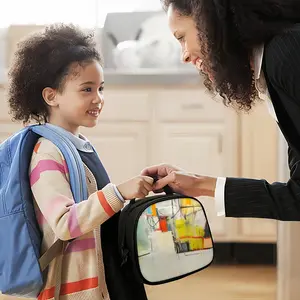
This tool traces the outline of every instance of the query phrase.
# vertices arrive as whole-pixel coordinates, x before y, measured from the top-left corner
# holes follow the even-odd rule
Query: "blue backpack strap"
[[[45,125],[31,125],[31,130],[37,134],[49,140],[59,148],[62,153],[67,164],[69,170],[70,182],[71,189],[75,202],[77,203],[88,198],[88,194],[86,182],[85,172],[82,160],[76,148],[70,140],[65,137],[60,133],[52,128]],[[39,262],[42,272],[56,256],[58,260],[57,265],[57,271],[58,276],[55,291],[55,299],[59,299],[60,292],[62,259],[62,255],[66,246],[68,241],[65,242],[58,239],[44,254],[40,257]]]
[[[44,125],[31,125],[31,130],[37,134],[49,140],[59,148],[63,155],[66,161],[69,170],[70,180],[70,184],[73,196],[76,203],[77,203],[88,198],[88,194],[86,182],[84,166],[80,156],[76,148],[70,140],[65,137],[60,133],[51,128]]]
[[[21,130],[0,144],[0,228],[1,243],[6,247],[0,247],[0,289],[3,294],[29,297],[36,298],[43,287],[44,283],[44,279],[41,271],[45,270],[53,258],[57,258],[57,274],[61,275],[62,260],[64,249],[69,241],[64,241],[58,240],[40,257],[41,236],[35,214],[28,171],[34,146],[40,136],[44,137],[54,143],[62,153],[68,167],[70,175],[70,186],[74,200],[77,203],[88,198],[84,165],[75,146],[67,139],[58,132],[44,125],[32,125]],[[55,291],[55,299],[59,299],[60,283],[59,285],[60,276],[58,276]]]

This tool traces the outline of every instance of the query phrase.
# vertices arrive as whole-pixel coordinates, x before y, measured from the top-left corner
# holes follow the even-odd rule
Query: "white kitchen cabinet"
[[[237,150],[236,137],[231,138],[227,138],[227,132],[232,128],[236,128],[237,115],[227,110],[219,103],[211,99],[211,96],[207,94],[203,88],[195,89],[192,88],[188,89],[174,89],[157,91],[156,101],[155,105],[156,109],[154,124],[155,128],[154,135],[156,147],[152,149],[153,156],[155,161],[153,163],[167,162],[171,164],[177,165],[189,171],[197,174],[217,176],[224,176],[228,172],[233,175],[237,176],[236,164],[232,162],[233,152]],[[215,241],[225,241],[232,240],[236,232],[235,224],[236,220],[217,216],[216,213],[214,200],[209,197],[199,197],[199,199],[204,206],[212,232]]]
[[[209,95],[202,89],[191,88],[173,89],[163,89],[159,87],[125,89],[113,87],[106,87],[104,108],[99,125],[93,129],[82,130],[95,145],[111,177],[116,183],[139,174],[144,167],[154,164],[166,162],[180,166],[192,172],[210,175],[224,175],[228,172],[232,175],[237,175],[235,163],[230,164],[237,148],[235,135],[229,139],[225,137],[229,130],[232,136],[231,128],[236,128],[237,115],[223,108],[219,103],[211,100]],[[217,217],[212,198],[201,197],[200,201],[204,204],[215,240],[231,240],[235,234],[235,219],[226,219],[222,217]]]
[[[214,124],[180,123],[162,123],[164,124],[159,124],[158,129],[159,146],[156,150],[156,155],[159,160],[163,162],[169,162],[172,164],[178,165],[194,173],[212,175],[222,174],[223,170],[222,165],[224,164],[222,152],[223,142],[224,137],[222,131],[223,124]]]
[[[101,122],[97,128],[91,129],[83,129],[82,133],[86,135],[95,147],[103,164],[107,170],[111,181],[117,184],[136,176],[140,174],[141,170],[147,165],[149,155],[148,152],[148,128],[147,124],[130,122],[126,123],[122,122],[111,123]]]
[[[98,126],[94,128],[83,128],[82,133],[86,135],[93,144],[98,152],[101,159],[107,170],[112,181],[116,184],[135,176],[139,175],[141,171],[149,162],[149,145],[150,141],[149,136],[149,128],[151,112],[149,108],[148,94],[143,90],[111,90],[107,89],[105,93],[105,102]]]
[[[104,93],[104,107],[100,117],[100,125],[104,122],[111,122],[117,124],[120,122],[149,122],[151,118],[151,112],[152,106],[151,99],[149,95],[150,91],[146,89],[128,89],[124,88],[118,89],[114,89],[107,86]]]
[[[160,162],[168,162],[172,164],[177,165],[193,173],[200,174],[215,175],[223,173],[223,166],[225,161],[222,157],[223,138],[222,130],[223,124],[176,123],[172,124],[159,124],[158,130],[159,140],[157,150],[157,156]],[[227,226],[232,220],[216,216],[216,212],[214,206],[214,199],[207,197],[200,197],[199,199],[204,206],[207,213],[213,236],[217,239],[226,238],[226,233],[230,234],[227,230]]]
[[[271,183],[277,180],[278,156],[278,128],[275,120],[271,117],[264,102],[256,105],[251,114],[247,115],[245,114],[241,115],[241,176],[243,177],[261,179],[265,179]],[[237,239],[240,241],[267,242],[277,242],[277,221],[264,219],[246,219],[238,219],[238,226]]]
[[[203,87],[199,84],[199,87],[188,87],[174,88],[163,89],[161,88],[153,91],[155,101],[156,115],[157,120],[163,122],[178,122],[217,123],[223,122],[226,117],[226,112],[220,103],[220,100],[213,100]]]

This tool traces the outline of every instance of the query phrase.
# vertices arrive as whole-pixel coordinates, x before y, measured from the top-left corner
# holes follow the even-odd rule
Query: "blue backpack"
[[[59,240],[58,239],[42,257],[40,251],[42,236],[36,218],[33,203],[33,199],[29,179],[29,167],[34,147],[39,137],[44,137],[54,143],[61,151],[66,161],[69,171],[72,194],[76,203],[83,199],[87,199],[87,187],[85,183],[85,174],[83,164],[78,152],[73,144],[58,132],[46,125],[32,125],[21,130],[14,135],[10,137],[0,145],[0,264],[0,290],[2,294],[11,295],[22,297],[30,297],[37,298],[44,285],[43,272],[54,258],[59,255],[66,243]]]

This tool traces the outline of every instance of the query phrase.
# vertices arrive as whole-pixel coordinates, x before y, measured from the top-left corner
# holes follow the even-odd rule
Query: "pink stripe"
[[[63,162],[64,170],[66,174],[69,173],[68,167],[66,162],[64,159]]]
[[[41,174],[42,173],[46,171],[58,171],[64,174],[66,173],[65,166],[59,163],[54,160],[42,160],[40,161],[39,161],[35,168],[32,171],[30,175],[30,183],[32,187],[39,179]]]
[[[37,221],[39,225],[44,225],[42,224],[46,223],[46,220],[42,213],[40,211],[36,211],[36,215]]]
[[[43,215],[49,217],[54,216],[54,218],[58,214],[64,213],[68,211],[70,206],[74,205],[74,203],[73,199],[71,199],[65,196],[61,195],[60,195],[52,199],[45,201],[45,205],[43,213]]]
[[[74,205],[70,208],[68,222],[68,226],[71,238],[75,238],[82,235],[78,221],[76,213],[76,205]]]
[[[74,252],[78,252],[87,250],[91,249],[95,249],[95,239],[93,238],[86,238],[88,239],[76,240],[72,241],[69,245],[66,250],[66,253]]]

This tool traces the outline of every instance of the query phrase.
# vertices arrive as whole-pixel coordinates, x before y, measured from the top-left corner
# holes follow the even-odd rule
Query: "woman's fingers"
[[[164,188],[165,186],[175,182],[176,176],[176,172],[171,172],[171,173],[164,177],[158,180],[154,183],[153,188],[155,190],[160,190]]]
[[[174,171],[178,171],[181,170],[176,167],[166,164],[161,164],[159,165],[154,165],[146,168],[142,170],[141,175],[153,177],[151,178],[159,178],[167,176],[169,174]]]
[[[149,176],[153,178],[153,177],[157,177],[159,168],[159,165],[153,165],[155,166],[151,166],[146,168],[142,170],[141,175],[144,176]]]

